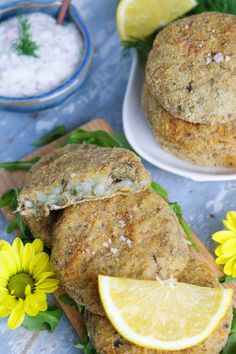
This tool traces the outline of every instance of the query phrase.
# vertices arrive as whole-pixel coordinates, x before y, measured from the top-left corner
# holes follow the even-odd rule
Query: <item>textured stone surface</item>
[[[92,118],[101,117],[105,119],[117,130],[122,130],[122,103],[130,67],[130,59],[122,59],[122,49],[116,32],[115,17],[116,6],[118,1],[114,0],[77,0],[73,2],[78,4],[80,11],[93,31],[95,40],[95,56],[89,76],[77,94],[57,108],[36,114],[20,114],[0,111],[0,132],[1,136],[0,155],[0,161],[9,161],[21,158],[35,149],[29,145],[35,140],[60,124],[64,124],[69,130],[76,127]],[[221,220],[229,209],[236,208],[235,197],[236,181],[213,183],[198,183],[166,172],[145,163],[152,173],[153,179],[165,187],[169,192],[170,199],[173,201],[177,200],[183,208],[185,217],[210,250],[214,251],[214,246],[211,240],[211,234],[222,227]],[[13,332],[8,330],[5,319],[0,319],[0,354],[51,354],[67,354],[79,353],[79,349],[74,348],[73,344],[79,341],[78,337],[65,317],[63,319],[54,333],[45,332],[29,332],[22,327]],[[0,237],[11,241],[14,237],[5,233],[7,224],[3,217],[0,213]]]

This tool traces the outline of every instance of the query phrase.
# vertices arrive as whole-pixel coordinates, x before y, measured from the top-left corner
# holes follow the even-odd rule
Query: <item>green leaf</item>
[[[152,180],[151,187],[158,195],[160,195],[163,199],[167,199],[168,197],[168,192],[162,187],[157,183],[153,181]]]
[[[191,245],[194,249],[196,252],[200,252],[200,250],[196,243],[195,243],[190,225],[189,225],[182,219],[181,218],[180,223],[184,231],[188,241],[189,241]]]
[[[9,171],[24,170],[28,170],[41,158],[37,157],[30,160],[24,161],[18,161],[6,162],[0,163],[0,168],[3,168]]]
[[[65,303],[66,304],[70,305],[71,306],[77,306],[76,302],[70,297],[66,294],[61,295],[59,296],[59,300]]]
[[[179,222],[182,227],[187,239],[196,252],[200,252],[200,251],[197,245],[194,240],[191,228],[184,220],[182,216],[182,209],[180,205],[176,202],[171,202],[173,203],[169,203],[170,208],[173,210],[178,218]]]
[[[122,133],[111,132],[111,133],[100,130],[89,132],[79,128],[72,131],[68,138],[66,138],[64,142],[60,146],[64,146],[68,144],[93,144],[102,147],[118,147],[127,148],[132,150],[131,146],[128,143],[126,139]]]
[[[45,135],[38,140],[37,140],[31,144],[31,145],[36,147],[45,145],[61,137],[67,133],[66,129],[64,125],[62,125],[55,128]]]
[[[176,202],[171,202],[173,203],[169,203],[170,208],[174,211],[179,220],[182,219],[182,209],[180,205]]]
[[[0,200],[0,208],[7,207],[7,206],[12,210],[16,210],[18,206],[18,201],[17,199],[20,191],[18,188],[14,188],[14,189],[7,190],[2,196]]]
[[[224,283],[231,282],[235,280],[235,278],[229,275],[228,275],[221,277],[219,280],[219,282],[223,284]]]
[[[133,149],[131,145],[129,143],[124,134],[120,132],[111,132],[109,133],[113,138],[113,139],[117,141],[117,143],[121,146],[119,147],[124,148],[132,151],[136,153]]]
[[[234,307],[233,312],[233,318],[231,327],[231,331],[226,344],[221,354],[235,354],[236,352],[236,310]]]
[[[52,310],[48,310],[44,312],[40,311],[36,317],[31,317],[25,314],[25,318],[23,324],[24,327],[30,330],[49,330],[53,333],[59,323],[62,316],[62,310],[60,309],[54,309]]]
[[[84,354],[96,354],[96,351],[92,346],[90,342],[86,342],[88,343],[79,343],[74,345],[75,348],[82,349]]]
[[[15,219],[9,223],[8,227],[7,228],[7,233],[9,234],[15,231],[19,231],[20,235],[21,238],[24,243],[33,241],[33,237],[30,231],[24,223],[22,217],[18,211],[15,215],[16,215]]]
[[[64,303],[76,308],[76,309],[79,313],[83,313],[84,311],[84,306],[81,305],[76,303],[73,299],[66,294],[62,294],[64,295],[60,295],[59,298],[60,301],[64,302]]]
[[[231,334],[233,335],[229,335],[227,342],[222,352],[220,353],[225,354],[235,354],[236,352],[236,334]]]

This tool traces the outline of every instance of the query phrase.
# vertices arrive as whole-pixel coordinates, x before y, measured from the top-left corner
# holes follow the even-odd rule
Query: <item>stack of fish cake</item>
[[[179,280],[203,286],[219,286],[218,280],[205,265],[191,259],[189,249],[184,232],[175,214],[167,202],[151,189],[151,175],[142,165],[139,158],[132,152],[122,149],[102,148],[85,145],[75,145],[58,149],[42,158],[31,170],[19,198],[21,212],[35,237],[41,237],[48,246],[52,246],[52,261],[54,272],[69,295],[78,303],[85,307],[85,318],[90,338],[98,353],[104,354],[117,353],[131,354],[152,353],[169,354],[167,353],[143,348],[130,343],[119,336],[107,319],[101,304],[98,292],[98,275],[118,276],[137,279],[155,280],[158,275],[164,280],[174,276]],[[233,311],[230,308],[224,318],[211,336],[195,347],[181,351],[182,354],[199,353],[217,354],[223,348],[229,334]]]
[[[231,167],[236,166],[236,24],[236,16],[232,15],[213,12],[208,12],[182,19],[170,24],[158,34],[154,42],[153,48],[150,52],[146,68],[145,82],[142,95],[142,104],[144,112],[152,127],[155,137],[164,149],[183,159],[196,164],[212,166],[224,166]]]

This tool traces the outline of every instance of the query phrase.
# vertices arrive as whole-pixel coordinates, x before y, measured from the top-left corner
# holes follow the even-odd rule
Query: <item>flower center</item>
[[[8,284],[8,289],[10,294],[14,295],[18,298],[25,298],[25,289],[27,285],[31,285],[30,286],[32,290],[34,287],[34,283],[33,279],[30,274],[22,272],[12,276],[9,281]]]

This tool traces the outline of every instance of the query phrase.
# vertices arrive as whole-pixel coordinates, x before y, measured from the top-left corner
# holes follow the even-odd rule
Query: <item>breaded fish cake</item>
[[[175,118],[161,106],[157,99],[152,96],[149,91],[145,83],[143,90],[142,97],[142,104],[143,110],[147,118],[151,125],[155,137],[160,145],[166,150],[183,159],[196,164],[210,166],[215,166],[236,167],[236,120],[227,124],[215,125],[192,123]]]
[[[86,323],[90,339],[98,354],[170,354],[174,353],[185,354],[219,354],[225,345],[230,331],[232,318],[232,309],[231,307],[215,331],[205,340],[201,343],[191,348],[183,350],[169,352],[143,348],[129,342],[118,334],[112,326],[107,318],[103,316],[94,315],[90,313],[86,312]],[[191,259],[188,263],[182,275],[178,277],[180,281],[201,286],[214,287],[220,287],[217,279],[208,266],[198,260]]]
[[[236,119],[236,16],[230,14],[226,14],[213,12],[206,12],[179,20],[170,24],[158,34],[154,42],[153,48],[150,53],[146,68],[146,80],[149,88],[153,96],[157,98],[162,106],[175,117],[194,123],[217,124],[226,123]]]
[[[185,235],[174,212],[170,208],[167,202],[149,188],[140,192],[123,195],[118,195],[108,199],[89,201],[66,209],[55,226],[53,238],[52,263],[56,276],[61,282],[70,296],[77,302],[83,305],[90,311],[97,314],[104,314],[99,300],[97,279],[99,274],[142,279],[156,279],[156,275],[166,278],[179,273],[184,269],[189,257],[189,252]]]
[[[52,210],[59,210],[87,199],[96,199],[104,197],[109,197],[114,194],[119,193],[135,192],[150,185],[151,181],[150,173],[143,167],[138,156],[129,150],[118,148],[104,148],[92,145],[80,144],[82,145],[68,145],[63,148],[57,149],[48,154],[32,167],[27,176],[26,183],[19,196],[19,209],[31,231],[36,237],[40,237],[50,244],[51,228],[51,220],[47,218]]]

